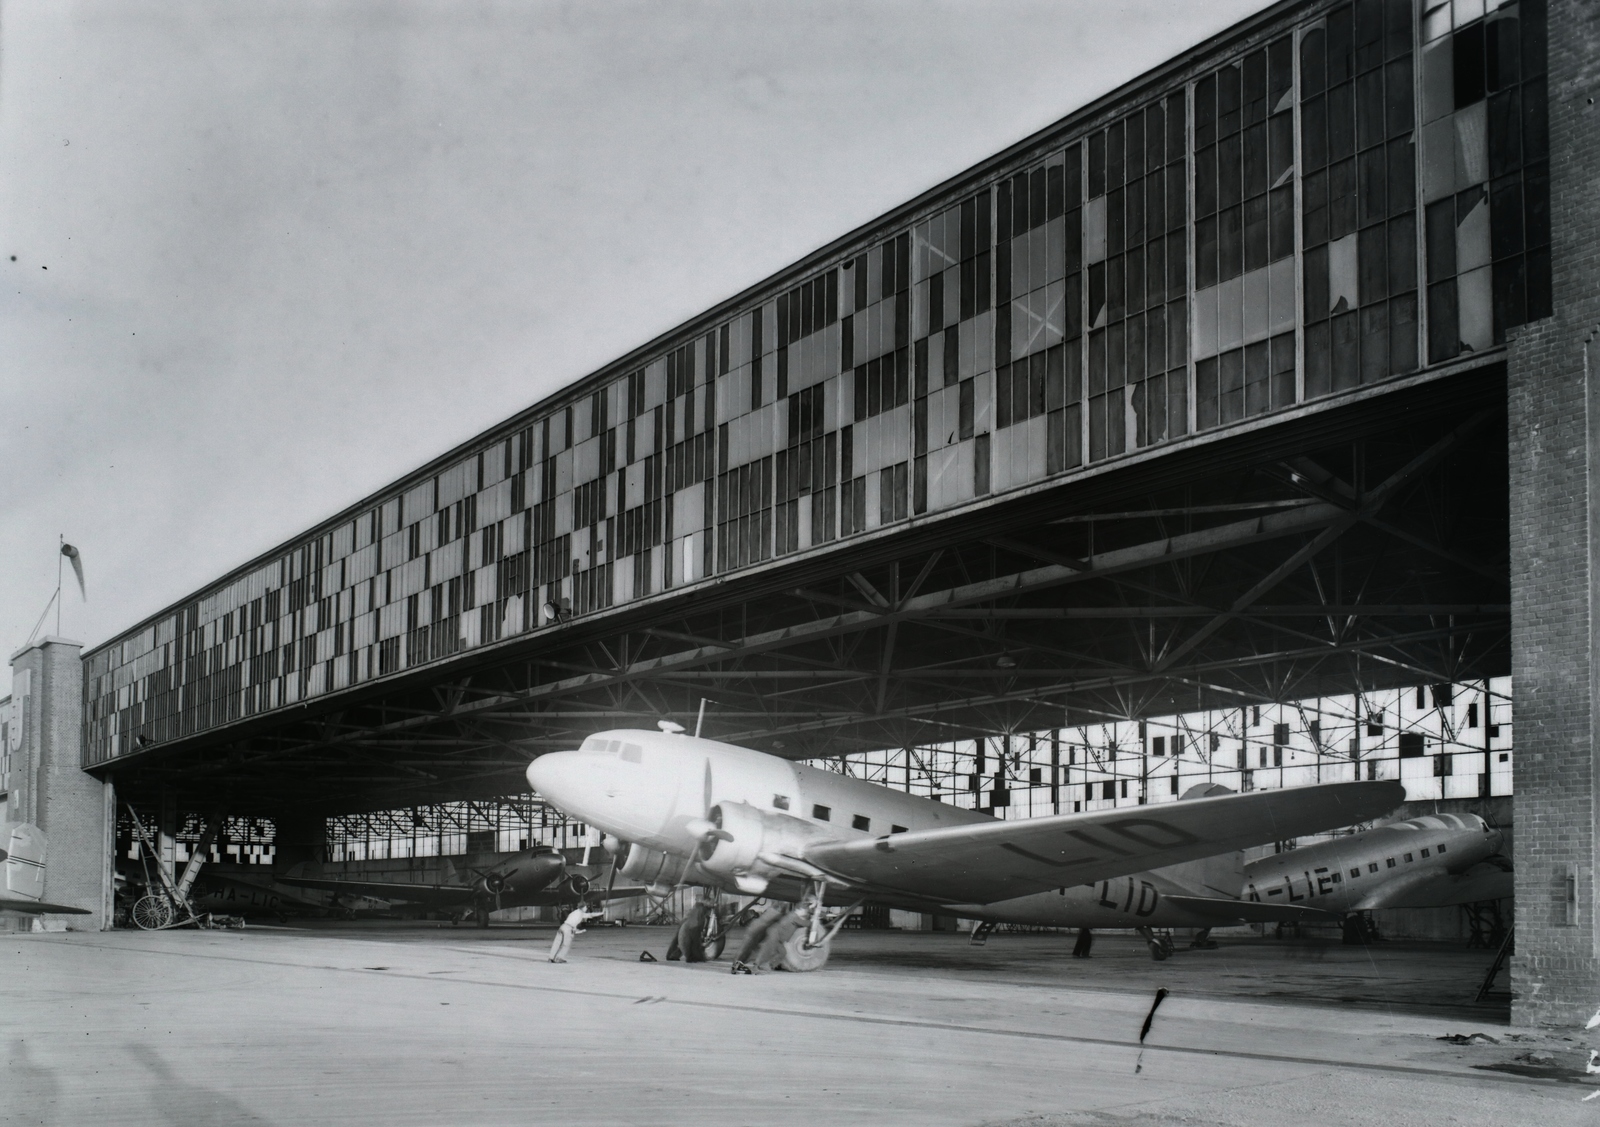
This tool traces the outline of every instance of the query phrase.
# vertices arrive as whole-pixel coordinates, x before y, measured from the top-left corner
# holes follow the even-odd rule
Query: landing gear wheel
[[[726,941],[726,932],[721,926],[717,913],[713,910],[708,913],[701,935],[702,952],[704,961],[717,961],[724,952]]]
[[[831,950],[831,939],[813,948],[806,945],[807,935],[804,929],[797,931],[783,943],[778,961],[778,967],[785,970],[801,972],[821,969],[827,963]]]
[[[146,930],[160,930],[169,927],[173,923],[174,911],[171,904],[166,898],[153,895],[147,895],[140,898],[133,907],[132,916],[137,927]]]
[[[1152,940],[1149,944],[1150,951],[1152,959],[1156,961],[1165,961],[1169,956],[1170,952],[1162,941],[1158,940]]]

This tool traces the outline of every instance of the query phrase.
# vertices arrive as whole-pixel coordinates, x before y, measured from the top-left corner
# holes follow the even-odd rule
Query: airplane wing
[[[1178,907],[1219,921],[1270,922],[1299,922],[1336,921],[1339,914],[1318,908],[1237,900],[1226,898],[1200,897],[1168,894],[1163,896],[1164,901]]]
[[[1084,884],[1369,820],[1401,804],[1406,792],[1397,781],[1326,784],[1250,792],[1139,807],[1009,821],[994,821],[815,845],[805,850],[802,859],[849,884],[912,894],[949,903],[990,903],[1056,888]]]
[[[474,901],[474,890],[471,886],[411,884],[396,882],[369,882],[333,879],[283,876],[275,878],[276,883],[399,902],[428,904],[443,907],[468,906]]]
[[[1488,864],[1480,864],[1460,874],[1421,873],[1410,879],[1394,880],[1381,885],[1353,906],[1353,910],[1366,910],[1382,908],[1415,908],[1436,907],[1513,897],[1514,874]]]
[[[0,897],[0,911],[11,911],[28,914],[92,914],[90,910],[74,907],[60,905],[34,900]]]

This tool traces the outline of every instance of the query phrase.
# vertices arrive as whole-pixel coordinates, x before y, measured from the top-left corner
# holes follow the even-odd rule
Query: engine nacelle
[[[677,883],[684,869],[685,859],[633,843],[628,843],[620,857],[619,875],[654,886],[665,885],[669,887]]]
[[[741,891],[752,894],[763,892],[769,879],[785,871],[762,859],[762,854],[798,856],[814,832],[808,824],[786,815],[768,813],[746,803],[725,803],[712,807],[709,819],[724,833],[708,840],[700,855],[700,866],[709,872],[734,879]]]

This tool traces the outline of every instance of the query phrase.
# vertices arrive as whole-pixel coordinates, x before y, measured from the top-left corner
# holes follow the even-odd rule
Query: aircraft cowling
[[[685,865],[685,859],[633,843],[628,843],[621,855],[617,871],[620,876],[635,881],[641,881],[653,886],[664,884],[670,886],[677,883]]]
[[[725,803],[712,807],[709,819],[726,833],[722,836],[708,841],[709,851],[701,854],[700,866],[709,872],[734,879],[742,891],[753,892],[763,891],[767,880],[779,874],[779,870],[760,859],[763,852],[799,856],[811,836],[808,825],[788,816],[770,814],[746,803]]]
[[[564,898],[574,900],[580,900],[590,891],[591,883],[588,879],[580,874],[572,873],[562,883],[561,888]]]

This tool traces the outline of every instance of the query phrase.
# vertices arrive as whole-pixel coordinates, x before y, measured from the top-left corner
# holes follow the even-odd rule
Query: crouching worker
[[[809,898],[782,915],[765,933],[760,948],[755,957],[755,964],[759,967],[786,970],[790,969],[783,963],[785,947],[795,934],[808,926],[810,910],[813,906]]]
[[[553,963],[566,963],[564,956],[570,946],[575,936],[585,930],[583,926],[588,920],[604,916],[604,911],[599,909],[591,910],[579,904],[564,920],[554,937],[550,951],[549,961]]]
[[[703,897],[688,909],[668,948],[666,956],[669,961],[702,962],[708,961],[705,939],[706,926],[712,915],[713,905]]]
[[[731,968],[732,974],[753,974],[753,965],[762,949],[769,932],[789,913],[785,905],[775,902],[768,904],[759,916],[747,926],[742,943]]]

